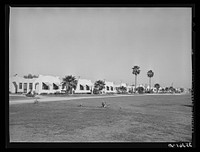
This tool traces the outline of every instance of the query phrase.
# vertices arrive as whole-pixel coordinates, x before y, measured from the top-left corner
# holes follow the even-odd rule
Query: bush
[[[23,92],[18,92],[15,94],[23,94]]]
[[[61,92],[57,91],[53,94],[57,95],[62,94]]]
[[[127,92],[129,93],[134,93],[134,91],[132,89]]]
[[[33,94],[26,94],[27,97],[35,97],[35,95]]]
[[[47,93],[42,93],[39,95],[47,95]]]
[[[35,95],[36,94],[32,94],[30,90],[26,95],[28,97],[34,97]]]
[[[93,92],[93,94],[100,94],[102,92],[100,90],[94,89]]]
[[[109,92],[105,94],[111,95],[115,94],[113,92]]]
[[[142,87],[138,87],[137,90],[139,94],[140,94],[144,93],[144,88]]]

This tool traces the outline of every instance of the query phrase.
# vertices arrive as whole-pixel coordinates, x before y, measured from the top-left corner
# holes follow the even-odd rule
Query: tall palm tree
[[[66,87],[66,92],[70,92],[72,95],[73,93],[72,89],[75,89],[77,85],[77,81],[75,77],[71,75],[67,76],[66,75],[63,79],[62,85]]]
[[[147,76],[149,77],[149,81],[150,91],[151,89],[151,77],[155,76],[154,75],[154,72],[151,70],[150,69],[147,73]]]
[[[105,82],[101,80],[99,80],[95,82],[94,86],[94,90],[98,93],[101,93],[99,92],[103,90],[105,86]]]
[[[126,93],[127,89],[126,87],[122,86],[120,86],[119,89],[122,93]]]
[[[157,93],[160,87],[160,84],[157,83],[153,86],[157,89]]]
[[[132,74],[136,75],[135,76],[135,92],[136,92],[137,78],[137,76],[140,72],[139,68],[141,68],[139,66],[135,66],[132,68],[133,70]]]

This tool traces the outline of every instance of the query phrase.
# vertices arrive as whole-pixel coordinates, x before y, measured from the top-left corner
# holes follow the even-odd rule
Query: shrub
[[[134,93],[133,89],[131,89],[127,92],[130,93]]]
[[[18,92],[15,94],[23,94],[23,92]]]
[[[113,95],[115,93],[111,92],[106,93],[109,95]]]
[[[94,94],[100,94],[102,92],[99,90],[94,88],[93,93]]]
[[[42,93],[39,95],[47,95],[47,93]]]
[[[26,94],[27,97],[34,97],[36,95],[32,94]]]
[[[62,93],[58,91],[57,91],[53,94],[57,94],[57,95]]]
[[[184,92],[184,88],[180,88],[180,91],[183,92]]]
[[[138,87],[137,90],[139,94],[140,94],[144,93],[144,88],[142,87]]]

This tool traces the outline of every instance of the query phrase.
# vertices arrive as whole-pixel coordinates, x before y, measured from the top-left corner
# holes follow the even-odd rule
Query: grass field
[[[45,102],[37,104],[29,103],[9,105],[9,122],[10,142],[16,142],[49,142],[96,142],[116,141],[137,142],[180,142],[192,142],[192,104],[190,95],[151,95],[149,96],[131,96],[121,97],[90,99],[84,99],[63,101]],[[106,102],[109,106],[105,108],[100,108],[102,100]],[[78,106],[82,103],[82,107]]]

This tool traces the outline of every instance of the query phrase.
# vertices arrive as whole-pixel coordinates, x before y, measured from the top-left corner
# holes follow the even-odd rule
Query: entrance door
[[[17,86],[16,82],[13,82],[14,90],[15,93],[17,93],[18,89],[17,91]]]
[[[27,83],[24,83],[24,93],[27,93]]]
[[[39,83],[36,83],[35,86],[35,93],[37,93],[38,95],[39,91]]]

